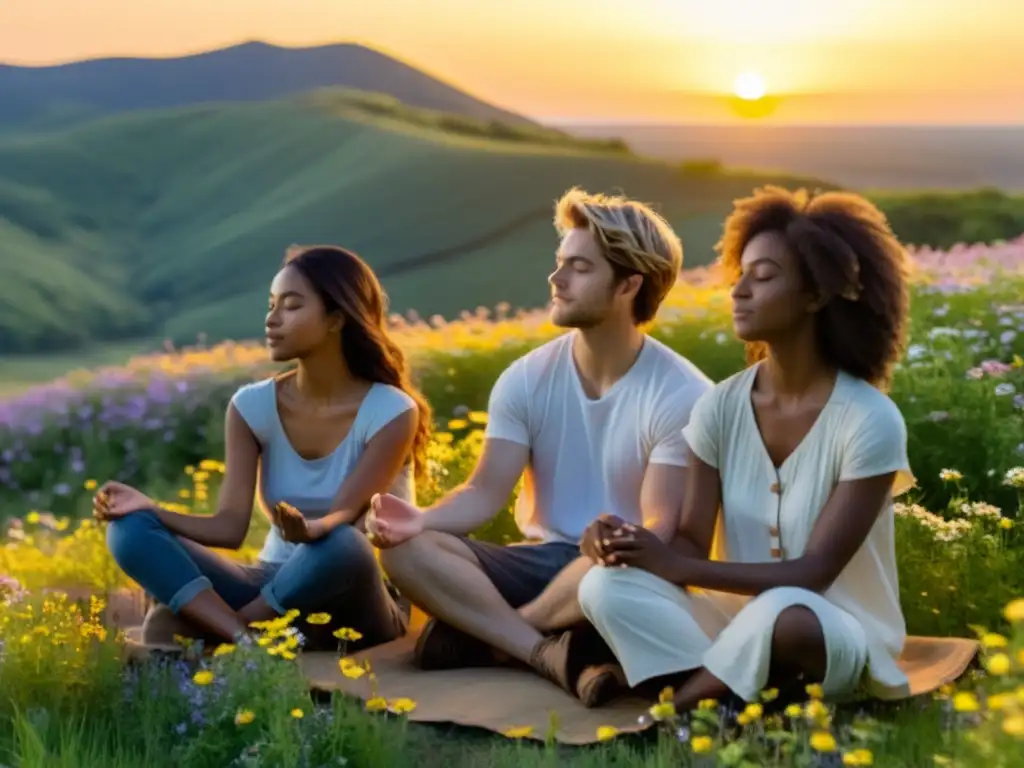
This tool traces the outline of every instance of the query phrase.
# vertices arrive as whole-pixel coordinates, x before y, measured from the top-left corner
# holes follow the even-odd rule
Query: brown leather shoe
[[[618,664],[609,663],[589,666],[584,669],[577,680],[577,695],[586,708],[595,708],[603,706],[618,695],[627,691],[628,687],[623,670]]]
[[[545,637],[538,641],[531,654],[529,665],[543,677],[554,683],[571,695],[577,696],[576,683],[580,670],[573,668],[573,656],[571,652],[573,644],[573,633],[570,629],[559,634]]]
[[[444,622],[431,617],[425,625],[416,642],[413,661],[415,665],[424,670],[436,670],[493,666],[497,665],[493,651],[486,643]]]

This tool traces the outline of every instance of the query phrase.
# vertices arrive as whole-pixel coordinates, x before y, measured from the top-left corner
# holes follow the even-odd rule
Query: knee
[[[352,525],[338,525],[325,536],[312,544],[311,549],[320,567],[327,570],[343,572],[347,575],[351,575],[355,572],[368,572],[377,567],[373,549],[363,533]]]
[[[150,547],[145,540],[155,532],[165,528],[155,513],[147,510],[132,513],[111,521],[107,524],[106,537],[108,550],[122,568],[128,563],[147,557]]]
[[[812,649],[818,647],[822,641],[822,629],[818,618],[812,606],[822,599],[820,595],[801,588],[791,587],[781,587],[766,591],[751,601],[744,609],[744,613],[753,614],[751,624],[771,629],[772,645],[793,650],[799,653],[801,649]]]
[[[586,573],[581,580],[577,590],[577,598],[584,615],[592,621],[597,617],[606,617],[618,613],[629,600],[630,584],[627,573],[629,569],[595,566]]]
[[[792,605],[779,613],[775,621],[773,635],[773,644],[791,649],[799,655],[820,648],[824,642],[823,631],[816,614],[806,606],[798,605]]]
[[[447,535],[429,531],[425,531],[397,546],[381,550],[380,560],[383,568],[391,580],[400,586],[404,582],[420,575],[435,562],[442,548],[440,537]]]

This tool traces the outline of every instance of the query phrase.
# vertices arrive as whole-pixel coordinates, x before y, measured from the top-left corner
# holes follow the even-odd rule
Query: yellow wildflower
[[[791,718],[795,718],[800,717],[803,713],[803,708],[798,704],[790,704],[785,708],[784,713],[787,717]]]
[[[504,736],[511,739],[519,739],[528,737],[533,733],[534,729],[532,726],[518,726],[507,729],[503,733]]]
[[[314,613],[307,616],[306,620],[309,624],[318,625],[323,625],[328,624],[331,620],[330,614],[321,612],[319,613]]]
[[[976,712],[981,708],[976,695],[970,692],[962,691],[954,695],[953,703],[954,709],[959,712]]]
[[[599,741],[607,741],[613,739],[618,735],[619,731],[616,727],[604,725],[597,728],[596,736]]]
[[[819,699],[814,699],[807,704],[806,709],[806,716],[812,720],[821,723],[827,720],[829,715],[828,709]]]
[[[671,702],[661,702],[654,705],[648,710],[654,720],[659,721],[669,719],[675,716],[676,712],[674,704]]]
[[[809,743],[813,750],[820,752],[832,752],[836,750],[837,746],[836,741],[832,733],[825,731],[816,731],[810,735]]]
[[[713,742],[711,737],[704,735],[692,737],[690,741],[691,748],[695,753],[702,754],[710,752],[713,746]]]
[[[361,677],[366,673],[365,669],[358,664],[355,660],[349,657],[344,657],[339,660],[339,669],[344,676],[353,679],[357,679]]]
[[[453,419],[448,422],[447,428],[452,431],[456,431],[464,429],[468,426],[468,422],[464,419]]]
[[[387,702],[385,698],[378,696],[374,696],[367,700],[365,707],[368,712],[375,712],[384,711],[387,707]]]
[[[98,485],[96,480],[92,479],[86,479],[83,485],[84,489],[91,491],[96,489]]]
[[[823,688],[820,684],[814,683],[806,686],[805,689],[808,696],[813,699],[819,700],[824,698]]]
[[[1019,598],[1010,602],[1004,609],[1004,615],[1007,620],[1014,623],[1020,622],[1024,622],[1024,598]]]
[[[1024,714],[1017,714],[1005,719],[1002,724],[1002,730],[1007,734],[1019,738],[1024,738]]]
[[[1005,648],[1008,644],[1007,639],[1002,635],[995,633],[985,633],[981,639],[981,643],[986,649]]]
[[[869,766],[873,764],[873,755],[870,750],[861,748],[848,752],[843,755],[843,764],[850,766]]]
[[[940,471],[939,476],[941,480],[948,482],[955,482],[963,479],[963,476],[961,472],[955,469],[945,468]]]
[[[771,688],[765,690],[761,693],[761,697],[763,701],[768,702],[774,701],[778,697],[779,693],[778,688]]]
[[[214,657],[228,655],[236,650],[236,645],[227,643],[223,643],[218,645],[214,652]]]
[[[1013,527],[1013,520],[1009,518],[1001,518],[999,524],[1001,528],[1009,530]]]
[[[41,517],[39,512],[33,510],[28,513],[25,518],[25,522],[29,524],[39,524]]]
[[[989,658],[984,662],[988,673],[995,676],[1001,676],[1009,673],[1011,666],[1010,658],[1004,653],[998,653]]]
[[[300,708],[295,708],[291,710],[291,716],[296,719],[302,719],[304,716],[304,711]]]
[[[486,411],[471,411],[468,415],[468,420],[475,424],[487,424],[488,420],[488,415]]]
[[[363,637],[363,635],[354,629],[343,627],[332,632],[333,636],[339,639],[347,641],[357,641]]]
[[[1001,711],[1013,705],[1015,697],[1012,693],[996,693],[988,697],[986,702],[988,710],[993,711]]]
[[[390,710],[397,714],[403,714],[411,712],[417,707],[416,703],[411,699],[402,697],[390,703]]]
[[[718,705],[718,701],[715,699],[704,699],[699,701],[698,705],[698,709],[704,711],[708,711],[716,709]]]
[[[208,685],[213,682],[215,676],[213,672],[209,670],[199,670],[193,677],[193,682],[198,685],[203,686]]]
[[[255,718],[255,715],[253,711],[248,709],[240,709],[236,714],[234,720],[235,724],[240,726],[252,723]]]

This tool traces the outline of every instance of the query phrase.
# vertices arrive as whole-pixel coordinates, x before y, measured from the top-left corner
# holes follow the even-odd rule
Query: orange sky
[[[732,115],[723,96],[738,72],[752,69],[761,72],[781,101],[773,120],[781,122],[867,122],[1024,123],[1024,0],[514,0],[153,0],[0,0],[0,60],[10,63],[42,64],[109,55],[174,56],[256,38],[288,46],[354,40],[381,48],[495,103],[540,118],[589,118],[622,121],[729,121]]]

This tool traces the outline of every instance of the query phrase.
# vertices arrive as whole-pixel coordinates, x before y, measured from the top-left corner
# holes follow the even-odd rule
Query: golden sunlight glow
[[[767,93],[767,86],[765,80],[759,73],[751,71],[740,73],[736,78],[733,86],[735,95],[745,100],[753,101],[761,98]]]

